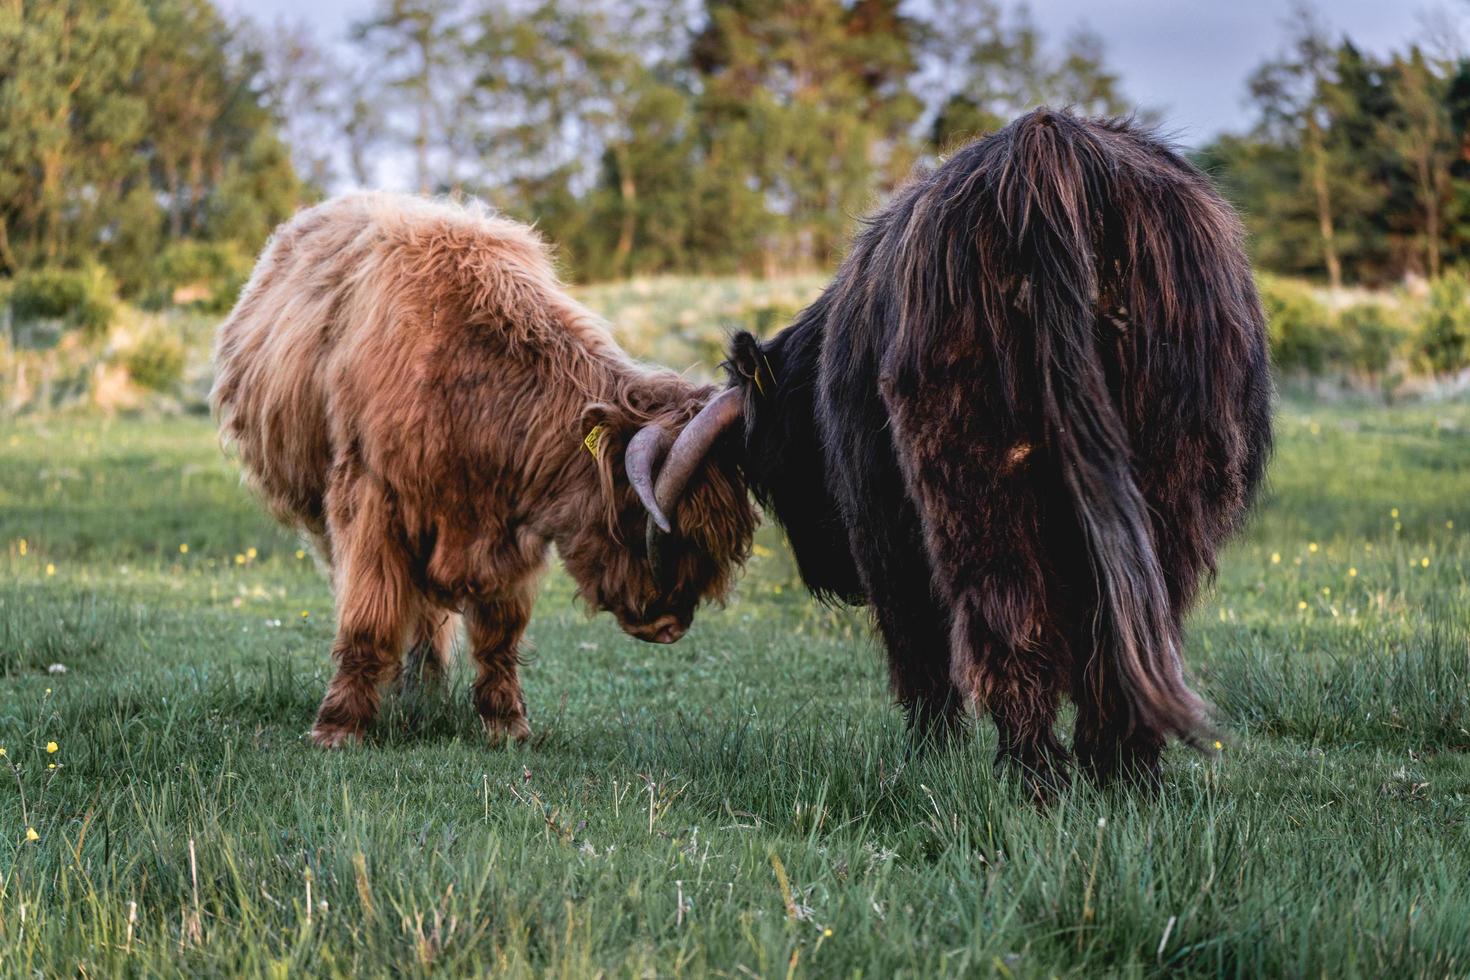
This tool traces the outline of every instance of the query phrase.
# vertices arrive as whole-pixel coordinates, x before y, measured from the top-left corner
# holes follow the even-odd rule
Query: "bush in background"
[[[132,381],[142,387],[165,393],[173,392],[182,380],[185,364],[186,354],[183,344],[176,338],[161,330],[153,330],[143,335],[133,346],[123,353],[121,360]]]
[[[1333,314],[1305,284],[1263,275],[1258,278],[1258,287],[1267,318],[1271,359],[1276,368],[1283,372],[1316,375],[1343,364],[1347,359],[1347,346],[1341,333],[1335,329]]]
[[[1379,379],[1405,355],[1411,339],[1411,333],[1401,312],[1381,302],[1364,302],[1345,307],[1338,315],[1338,326],[1346,356],[1347,366],[1354,372],[1372,379]]]
[[[187,240],[169,244],[159,255],[154,264],[154,305],[177,305],[209,312],[226,312],[232,305],[250,271],[251,259],[237,243]]]
[[[104,336],[112,324],[118,306],[116,285],[110,274],[101,267],[95,265],[80,269],[68,269],[51,267],[22,271],[13,278],[9,290],[9,307],[16,324],[27,324],[47,320],[59,320],[65,327],[79,329],[89,338]]]
[[[1450,374],[1470,366],[1470,282],[1462,272],[1456,271],[1445,274],[1431,284],[1427,308],[1421,324],[1419,344],[1425,361],[1431,370],[1437,374]]]

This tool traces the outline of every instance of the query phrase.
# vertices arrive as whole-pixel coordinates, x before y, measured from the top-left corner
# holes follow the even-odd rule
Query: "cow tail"
[[[1098,602],[1094,624],[1097,651],[1087,669],[1087,682],[1103,700],[1126,704],[1130,727],[1178,737],[1195,745],[1207,726],[1207,709],[1185,680],[1180,652],[1181,635],[1152,531],[1147,503],[1134,477],[1128,432],[1111,389],[1096,337],[1099,275],[1092,230],[1098,209],[1106,208],[1109,176],[1086,132],[1070,120],[1039,111],[1015,129],[1010,170],[1000,189],[1002,214],[1016,247],[1016,268],[1034,325],[1043,424],[1073,504],[1095,574]]]

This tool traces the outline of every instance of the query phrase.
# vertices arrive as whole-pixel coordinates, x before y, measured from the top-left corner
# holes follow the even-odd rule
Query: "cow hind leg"
[[[1037,802],[1045,802],[1065,788],[1069,781],[1069,755],[1055,735],[1056,719],[1065,685],[1054,644],[1048,642],[1044,634],[1021,638],[997,628],[992,619],[995,596],[975,591],[957,603],[951,657],[955,685],[967,692],[979,709],[988,712],[997,730],[996,770],[1014,769]]]
[[[1049,473],[1036,471],[1029,442],[994,448],[972,416],[948,420],[960,429],[946,434],[944,426],[914,415],[914,403],[896,400],[896,442],[907,459],[910,491],[924,522],[925,542],[941,598],[950,611],[949,668],[952,684],[978,709],[990,713],[999,734],[997,765],[1017,767],[1035,797],[1045,800],[1068,782],[1068,754],[1053,733],[1060,699],[1068,689],[1070,653],[1051,607],[1062,600],[1052,580],[1052,535],[1062,522],[1043,518],[1058,512],[1046,494]]]
[[[478,667],[478,675],[472,689],[472,698],[491,741],[498,743],[508,737],[521,743],[531,735],[525,702],[518,676],[520,657],[518,647],[531,613],[533,583],[529,583],[503,596],[475,603],[467,612],[469,650]]]
[[[1073,735],[1073,751],[1080,767],[1101,787],[1118,780],[1142,788],[1155,789],[1161,784],[1160,762],[1166,739],[1159,732],[1135,722],[1113,679],[1101,674],[1099,667],[1111,662],[1107,652],[1099,648],[1107,639],[1086,636],[1078,639],[1072,687],[1072,695],[1077,711]]]
[[[313,741],[321,747],[334,748],[359,740],[379,709],[379,684],[394,675],[405,645],[410,624],[410,592],[406,558],[391,538],[392,509],[381,490],[368,479],[359,479],[337,487],[332,502],[340,520],[332,528],[334,582],[337,594],[338,628],[332,652],[338,668],[321,703],[312,732]]]

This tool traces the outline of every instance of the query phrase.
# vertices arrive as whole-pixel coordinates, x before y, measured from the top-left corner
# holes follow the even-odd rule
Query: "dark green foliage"
[[[1335,288],[1345,284],[1384,285],[1412,275],[1434,278],[1446,269],[1470,260],[1470,169],[1459,150],[1470,128],[1470,60],[1430,52],[1418,45],[1382,56],[1368,53],[1347,37],[1339,37],[1306,6],[1296,8],[1284,52],[1263,62],[1252,76],[1248,90],[1258,118],[1250,133],[1221,135],[1200,151],[1199,158],[1243,212],[1258,263],[1274,272],[1319,277]],[[1435,51],[1453,51],[1450,44],[1435,44]]]
[[[1352,305],[1339,312],[1337,320],[1345,348],[1347,364],[1352,370],[1371,378],[1380,377],[1401,353],[1408,335],[1399,314],[1383,303],[1367,302]]]
[[[192,240],[182,240],[168,245],[158,256],[153,265],[152,290],[158,304],[173,302],[195,306],[208,312],[225,312],[232,306],[239,289],[249,274],[253,257],[234,242],[204,242]]]
[[[167,393],[175,389],[182,378],[185,360],[185,351],[179,340],[159,330],[147,334],[125,353],[123,362],[131,379],[141,386],[155,391]]]
[[[248,255],[258,248],[273,226],[294,211],[301,193],[288,154],[275,135],[278,122],[270,106],[258,53],[247,32],[227,22],[210,0],[119,0],[105,4],[36,0],[0,15],[0,277],[46,267],[105,263],[129,299],[157,294],[151,275],[160,248],[190,238],[231,243]]]
[[[1344,338],[1335,328],[1330,310],[1315,298],[1311,290],[1302,284],[1263,276],[1259,281],[1260,295],[1267,317],[1268,331],[1273,365],[1280,371],[1317,375],[1341,364],[1346,352]]]
[[[1431,285],[1429,302],[1421,329],[1420,342],[1424,357],[1429,367],[1437,373],[1448,374],[1470,366],[1470,282],[1464,274],[1450,273]]]
[[[989,125],[963,105],[1007,114],[1049,100],[1107,113],[1126,107],[1095,36],[1076,34],[1053,53],[1029,19],[992,0],[914,6],[891,0],[822,0],[799,4],[762,0],[707,0],[691,5],[655,0],[541,0],[521,5],[457,3],[446,0],[383,0],[351,33],[364,58],[381,69],[369,86],[385,120],[371,142],[411,156],[420,189],[480,193],[514,215],[535,221],[560,248],[575,276],[594,279],[680,271],[773,274],[831,266],[860,216],[923,159],[948,143],[980,135]],[[937,87],[920,77],[924,65],[945,82]],[[977,29],[973,38],[955,25],[956,16]]]
[[[60,320],[65,327],[79,329],[90,338],[100,337],[107,332],[117,311],[116,285],[105,269],[95,265],[80,269],[67,269],[51,267],[23,271],[14,278],[9,287],[9,303],[12,316],[21,325],[40,320]]]

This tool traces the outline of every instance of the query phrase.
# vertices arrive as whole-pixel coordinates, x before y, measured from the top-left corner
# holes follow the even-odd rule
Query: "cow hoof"
[[[360,745],[362,741],[362,735],[358,730],[345,727],[316,725],[311,732],[311,740],[319,748],[330,750],[342,749]]]
[[[498,717],[482,717],[482,723],[493,747],[503,745],[508,738],[518,744],[525,743],[532,733],[527,720],[522,714],[508,718]]]

